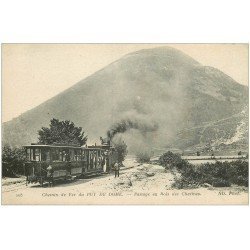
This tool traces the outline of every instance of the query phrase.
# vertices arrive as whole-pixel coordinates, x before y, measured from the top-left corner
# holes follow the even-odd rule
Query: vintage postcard
[[[248,107],[249,103],[248,88],[248,44],[2,44],[2,175],[1,186],[2,204],[61,204],[65,205],[78,204],[114,204],[118,205],[129,204],[207,204],[212,205],[225,204],[248,204],[249,177],[248,154]]]

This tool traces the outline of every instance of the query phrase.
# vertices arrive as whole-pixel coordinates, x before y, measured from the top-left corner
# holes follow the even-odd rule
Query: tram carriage
[[[58,180],[69,180],[76,177],[83,178],[88,175],[93,174],[108,172],[117,160],[117,153],[113,147],[105,145],[97,146],[83,147],[71,145],[48,145],[33,144],[26,146],[24,146],[26,153],[25,171],[27,183],[34,183],[39,182],[43,186],[44,182],[51,182],[53,183]]]

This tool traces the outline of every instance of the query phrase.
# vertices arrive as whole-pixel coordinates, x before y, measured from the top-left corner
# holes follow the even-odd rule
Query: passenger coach
[[[25,171],[27,183],[34,183],[39,182],[43,186],[44,182],[49,182],[53,183],[58,180],[69,180],[77,177],[79,178],[83,178],[88,175],[109,172],[111,168],[117,160],[117,152],[110,146],[105,145],[85,147],[66,145],[48,145],[32,144],[24,147],[26,152],[26,158]]]

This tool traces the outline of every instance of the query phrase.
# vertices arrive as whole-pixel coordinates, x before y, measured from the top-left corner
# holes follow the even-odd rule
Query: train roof
[[[30,145],[25,145],[22,147],[31,148],[69,148],[80,149],[84,147],[79,146],[63,145],[52,145],[36,144],[32,144]]]
[[[100,149],[98,150],[103,149],[101,150],[109,149],[105,146],[101,146],[103,145],[97,146],[93,146],[85,147],[70,145],[53,145],[37,144],[32,144],[30,145],[25,145],[22,147],[29,148],[65,148],[78,149],[91,150]],[[108,147],[111,148],[113,147]]]

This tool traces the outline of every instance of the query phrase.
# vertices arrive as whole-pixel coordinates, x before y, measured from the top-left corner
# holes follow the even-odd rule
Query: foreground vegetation
[[[2,177],[16,177],[20,175],[24,175],[24,174],[25,152],[23,148],[12,148],[8,146],[4,146],[2,150]]]
[[[159,163],[167,169],[173,172],[173,170],[177,170],[178,176],[175,173],[175,181],[172,187],[180,189],[188,188],[192,188],[202,186],[225,187],[230,187],[231,185],[235,185],[248,187],[248,161],[244,160],[240,160],[228,162],[221,162],[217,161],[214,163],[207,163],[196,166],[191,164],[187,161],[182,159],[180,155],[171,152],[167,152],[159,158]]]

